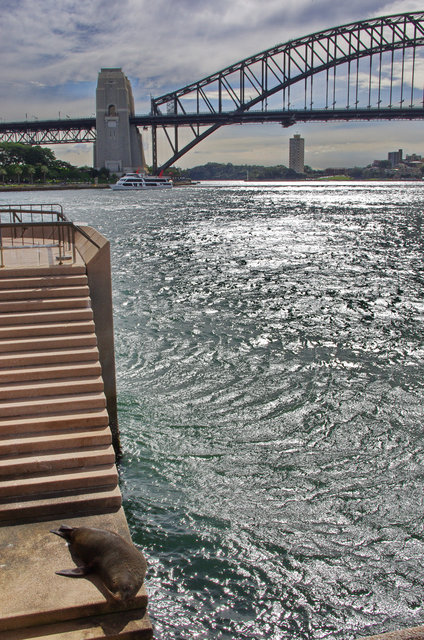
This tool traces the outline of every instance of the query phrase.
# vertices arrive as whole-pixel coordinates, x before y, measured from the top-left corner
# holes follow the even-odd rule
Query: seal
[[[71,577],[82,577],[92,573],[96,574],[111,593],[116,594],[123,600],[128,600],[135,596],[143,583],[147,567],[147,563],[142,553],[131,543],[112,531],[88,527],[71,527],[62,523],[58,530],[49,531],[63,538],[69,543],[70,550],[83,564],[72,569],[57,571],[56,574]]]

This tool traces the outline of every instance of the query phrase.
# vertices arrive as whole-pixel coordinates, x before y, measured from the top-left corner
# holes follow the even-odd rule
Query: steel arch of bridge
[[[370,19],[332,28],[281,44],[243,60],[201,80],[151,100],[153,163],[157,168],[157,128],[163,129],[172,152],[171,156],[160,168],[167,168],[194,146],[225,124],[248,122],[279,122],[287,127],[298,121],[308,121],[394,119],[422,119],[424,115],[424,92],[423,88],[424,60],[422,47],[424,43],[424,12],[412,12]],[[179,142],[179,130],[181,126],[190,127],[191,140],[181,146]],[[138,124],[142,124],[137,117],[133,119]]]
[[[222,126],[231,124],[277,122],[287,127],[299,122],[367,120],[424,119],[424,12],[410,12],[356,22],[322,31],[278,45],[234,64],[199,81],[151,100],[151,114],[130,116],[130,124],[152,128],[153,165],[155,169],[166,169],[196,145]],[[0,121],[0,141],[19,142],[30,144],[51,144],[85,142],[96,142],[96,119],[91,118],[6,123]],[[169,159],[159,167],[158,161],[158,134],[161,130],[170,151]]]

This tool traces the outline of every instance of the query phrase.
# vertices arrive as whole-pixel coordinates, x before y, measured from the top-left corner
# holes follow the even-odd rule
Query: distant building
[[[422,156],[417,154],[413,153],[414,154],[406,155],[405,161],[408,163],[422,163],[423,161]]]
[[[388,154],[388,161],[389,161],[392,168],[396,166],[402,162],[403,156],[403,151],[404,150],[400,149],[398,151],[390,152]]]
[[[304,140],[299,134],[295,134],[293,138],[290,138],[289,143],[289,168],[292,169],[298,173],[304,173]]]

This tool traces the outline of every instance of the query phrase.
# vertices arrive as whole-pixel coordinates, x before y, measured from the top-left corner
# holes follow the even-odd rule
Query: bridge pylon
[[[130,123],[130,117],[134,116],[134,101],[130,82],[120,68],[103,68],[99,73],[96,94],[96,141],[94,151],[94,165],[96,169],[107,168],[112,173],[119,175],[142,168],[146,168],[141,136],[136,126]]]

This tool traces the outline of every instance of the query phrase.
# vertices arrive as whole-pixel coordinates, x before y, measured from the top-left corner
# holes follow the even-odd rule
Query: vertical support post
[[[4,253],[2,235],[2,229],[0,226],[0,268],[2,268],[5,266],[4,261]],[[0,224],[1,222],[1,216],[0,218]]]
[[[158,165],[157,154],[157,126],[153,124],[152,127],[152,155],[153,173],[156,174],[157,172]]]
[[[174,125],[174,153],[178,153],[178,125]]]

